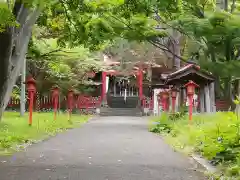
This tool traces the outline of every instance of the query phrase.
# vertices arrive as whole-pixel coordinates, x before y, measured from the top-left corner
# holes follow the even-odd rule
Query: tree
[[[206,11],[214,10],[215,2],[210,0],[183,0],[179,1],[169,0],[130,0],[126,1],[120,0],[96,0],[90,1],[68,0],[45,1],[35,0],[19,0],[15,1],[7,1],[6,6],[2,9],[7,12],[7,21],[3,21],[4,14],[0,18],[1,27],[5,30],[0,34],[1,46],[1,77],[0,84],[1,88],[0,93],[0,118],[6,106],[14,84],[17,78],[24,57],[27,51],[29,41],[31,37],[32,28],[37,24],[44,30],[39,32],[39,37],[44,38],[57,38],[59,47],[72,47],[82,45],[93,50],[100,49],[113,40],[118,37],[132,41],[137,41],[141,42],[146,41],[168,54],[168,56],[174,60],[179,67],[179,60],[186,60],[181,56],[182,40],[194,37],[198,42],[202,42],[203,38],[198,39],[195,29],[192,30],[183,28],[189,21],[196,22],[205,22]]]
[[[125,39],[118,38],[106,48],[104,49],[104,53],[108,55],[112,60],[120,62],[120,66],[116,67],[114,67],[123,72],[127,72],[132,71],[132,70],[136,65],[140,65],[141,63],[145,63],[149,65],[149,67],[164,66],[171,68],[173,66],[171,61],[168,61],[168,57],[165,52],[162,51],[158,49],[158,48],[146,41],[142,42],[134,41],[129,41]],[[148,79],[151,79],[151,68],[147,69],[149,70],[147,74]]]
[[[231,10],[217,10],[214,12],[208,12],[207,9],[201,9],[205,16],[193,16],[179,20],[179,23],[182,27],[184,31],[191,35],[191,39],[194,40],[197,45],[194,51],[192,51],[192,59],[194,59],[200,63],[204,69],[212,72],[216,76],[218,80],[218,84],[217,88],[218,96],[223,96],[227,98],[227,99],[231,99],[231,78],[239,76],[238,70],[239,64],[240,47],[239,46],[239,35],[240,30],[239,21],[239,14],[236,8],[231,8]],[[236,2],[234,0],[232,5]]]
[[[2,12],[4,8],[4,12],[7,11],[10,17],[14,17],[16,21],[17,25],[13,25],[12,23],[1,24],[5,29],[0,35],[0,39],[1,43],[0,48],[0,56],[1,60],[0,73],[1,71],[0,80],[0,118],[3,112],[6,107],[14,85],[18,76],[20,72],[21,65],[25,56],[28,47],[28,43],[31,36],[31,29],[38,17],[41,11],[42,7],[38,6],[32,11],[21,1],[16,1],[12,7],[12,2],[8,1],[7,8],[2,6],[1,11]],[[3,20],[4,16],[1,12],[2,16],[0,18]]]
[[[74,37],[72,36],[67,37],[65,33],[70,30],[75,29],[77,25],[83,28],[88,27],[88,33],[94,34],[98,29],[91,29],[96,22],[91,17],[94,13],[88,13],[89,9],[82,1],[62,0],[49,2],[37,0],[17,0],[15,1],[7,1],[0,6],[1,17],[0,26],[1,31],[0,36],[1,45],[0,46],[0,53],[1,63],[0,70],[1,74],[0,85],[0,119],[6,107],[14,85],[19,75],[23,60],[27,51],[29,42],[31,37],[32,29],[37,22],[40,26],[50,28],[48,32],[43,34],[46,36],[59,36],[59,44],[66,45],[66,41],[71,42],[71,46],[82,44],[88,45],[90,41],[92,43],[90,35],[83,32]],[[71,7],[70,5],[74,6],[77,4],[80,8],[83,14],[79,15],[73,13],[76,11],[71,11],[71,9],[66,8],[66,6]],[[71,18],[75,18],[74,22],[79,24],[72,24]],[[101,39],[95,42],[98,46],[101,42]],[[77,38],[77,43],[71,38]]]
[[[87,72],[93,71],[97,72],[101,67],[101,63],[102,58],[99,53],[95,53],[88,51],[90,50],[81,46],[70,48],[59,48],[57,45],[57,39],[43,39],[37,41],[35,37],[31,42],[29,48],[27,59],[27,65],[28,73],[32,75],[36,79],[38,83],[38,91],[42,93],[48,93],[50,88],[55,84],[59,85],[61,89],[67,91],[69,88],[76,87],[80,84],[83,84],[88,79]]]
[[[36,23],[42,27],[46,27],[45,31],[42,36],[49,37],[58,37],[58,44],[65,47],[68,41],[72,47],[82,44],[93,49],[100,49],[104,43],[117,37],[122,36],[130,40],[134,39],[143,40],[147,39],[152,42],[151,37],[155,36],[160,37],[166,34],[160,31],[156,31],[150,26],[155,23],[155,22],[147,18],[151,14],[150,10],[156,5],[161,9],[167,8],[169,12],[162,15],[165,17],[178,9],[171,5],[175,1],[167,1],[162,3],[158,2],[158,4],[154,1],[150,1],[151,9],[145,1],[129,1],[113,0],[91,1],[67,0],[48,1],[32,0],[20,0],[12,1],[8,0],[1,8],[1,12],[7,12],[5,13],[1,13],[1,29],[5,29],[0,35],[1,45],[0,50],[1,63],[0,98],[0,119],[2,114],[7,105],[12,89],[20,72],[20,69],[27,50],[29,41],[31,37],[32,29]],[[125,21],[123,24],[121,20],[131,22],[131,27],[126,26]],[[132,34],[133,30],[135,31],[137,36],[133,38]],[[117,21],[116,17],[120,19],[121,21]],[[142,32],[145,32],[144,36],[142,36]],[[115,14],[118,16],[113,16]]]

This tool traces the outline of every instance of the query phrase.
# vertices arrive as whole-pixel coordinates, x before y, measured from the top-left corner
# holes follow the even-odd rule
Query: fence
[[[148,110],[153,110],[153,108],[154,104],[153,99],[152,97],[143,97],[142,104],[143,108],[150,109]]]
[[[101,103],[101,99],[100,96],[96,97],[89,96],[83,95],[78,95],[74,97],[73,105],[74,111],[79,110],[80,113],[89,114],[91,114],[95,112],[96,110],[96,108],[100,107]],[[34,107],[35,111],[51,111],[53,108],[53,100],[51,96],[50,95],[46,96],[41,96],[37,95],[34,99]],[[15,110],[15,111],[20,109],[20,100],[12,97],[9,102],[7,108],[9,110]],[[68,105],[66,96],[65,96],[59,101],[58,108],[58,109],[64,111],[66,110]],[[26,108],[27,110],[28,108],[28,101],[27,99]]]
[[[101,97],[99,96],[95,97],[84,95],[75,95],[73,105],[75,112],[77,109],[80,113],[85,114],[92,114],[96,112],[96,108],[99,108],[101,105]],[[50,95],[48,96],[36,96],[34,99],[34,109],[37,111],[51,111],[53,108],[53,102],[51,97]],[[216,107],[217,111],[228,111],[230,107],[230,105],[227,101],[223,100],[216,100]],[[20,109],[20,100],[17,98],[11,98],[8,104],[7,110],[12,110],[16,110],[15,111]],[[153,110],[154,103],[152,97],[144,97],[142,101],[142,107],[145,109]],[[67,99],[65,95],[62,100],[60,100],[58,108],[63,111],[67,109]],[[26,109],[28,109],[28,100],[26,104]],[[199,104],[198,102],[198,106],[199,108]]]

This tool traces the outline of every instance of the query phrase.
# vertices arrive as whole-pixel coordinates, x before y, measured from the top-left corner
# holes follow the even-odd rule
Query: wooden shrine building
[[[160,65],[144,63],[138,63],[130,70],[126,72],[123,72],[109,68],[101,72],[96,73],[101,76],[101,89],[101,95],[100,93],[102,107],[115,108],[140,108],[142,112],[151,112],[155,114],[160,105],[158,101],[159,101],[157,96],[159,92],[169,90],[173,87],[178,89],[177,102],[175,110],[178,110],[180,106],[184,106],[187,100],[185,85],[190,79],[201,87],[196,89],[195,100],[197,103],[196,111],[203,112],[216,112],[214,90],[214,77],[209,73],[201,70],[199,66],[192,64],[187,64],[178,70],[170,69]],[[110,67],[118,66],[118,63],[115,62],[107,66]],[[171,96],[168,100],[170,108],[171,110]],[[150,80],[148,77],[150,73]]]
[[[176,87],[179,91],[178,97],[179,105],[183,104],[186,98],[186,90],[184,86],[186,84],[191,80],[192,81],[193,81],[200,86],[196,89],[196,93],[197,109],[201,112],[214,112],[216,111],[215,102],[214,79],[213,75],[205,71],[201,70],[199,66],[193,64],[189,64],[174,72],[169,74],[166,78],[165,85],[172,86]]]

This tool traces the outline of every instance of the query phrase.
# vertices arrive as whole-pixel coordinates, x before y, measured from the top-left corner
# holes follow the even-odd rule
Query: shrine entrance
[[[142,91],[142,84],[143,74],[142,70],[138,70],[127,74],[125,72],[124,74],[116,71],[107,71],[102,73],[102,100],[108,107],[113,108],[135,108],[140,107],[143,94]]]
[[[107,93],[107,103],[109,107],[114,108],[136,108],[140,99],[139,98],[139,92],[136,82],[136,78],[133,76],[128,77],[110,76],[109,79],[108,85],[109,87]]]
[[[127,77],[121,76],[123,77],[115,76],[110,76],[109,79],[109,84],[108,93],[112,96],[117,97],[121,96],[122,97],[138,97],[139,93],[138,90],[138,86],[136,82],[136,77],[134,76]]]

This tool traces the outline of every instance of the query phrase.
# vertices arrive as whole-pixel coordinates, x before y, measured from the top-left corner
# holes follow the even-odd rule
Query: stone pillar
[[[211,111],[211,103],[210,94],[209,85],[208,84],[204,87],[205,97],[205,109],[207,113],[210,113]]]
[[[175,105],[175,112],[179,112],[180,104],[180,92],[177,92],[177,95]]]
[[[186,105],[187,98],[186,89],[182,89],[183,93],[183,104]]]
[[[214,113],[216,112],[215,97],[215,88],[214,90],[215,86],[214,82],[212,82],[212,84],[211,82],[209,86],[210,92],[210,102],[211,100],[210,104],[211,102],[210,108],[211,106],[211,112],[215,112]]]
[[[200,100],[200,112],[203,113],[205,112],[205,101],[204,90],[204,86],[201,86],[200,89],[200,98],[199,96]]]
[[[114,90],[113,88],[114,94],[115,97],[116,95],[116,80],[114,80],[114,88],[113,86]]]
[[[172,112],[172,100],[171,96],[169,96],[168,101],[168,108],[169,112]]]
[[[153,92],[153,99],[154,103],[153,101],[153,107],[154,115],[160,115],[160,111],[159,107],[160,107],[158,103],[158,97],[157,96],[160,91],[159,89],[154,89]]]

